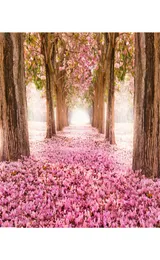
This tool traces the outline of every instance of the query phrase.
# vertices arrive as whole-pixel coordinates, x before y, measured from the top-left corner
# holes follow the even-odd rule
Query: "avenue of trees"
[[[46,96],[46,120],[47,128],[46,137],[50,138],[66,126],[68,126],[68,109],[76,104],[77,98],[92,108],[92,126],[98,129],[100,133],[103,133],[110,144],[116,144],[114,125],[114,107],[115,87],[117,83],[124,80],[127,75],[134,78],[134,88],[130,91],[134,91],[134,131],[133,154],[133,170],[141,170],[148,177],[160,177],[160,68],[160,33],[29,33],[25,34],[21,33],[0,33],[0,161],[9,160],[18,160],[21,156],[29,156],[30,152],[27,118],[26,85],[30,82],[34,82],[39,89],[43,89]],[[106,120],[104,116],[105,101],[107,103]],[[56,121],[54,112],[56,106]]]

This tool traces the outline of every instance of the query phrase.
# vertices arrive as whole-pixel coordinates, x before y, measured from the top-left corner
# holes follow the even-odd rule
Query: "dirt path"
[[[104,140],[104,134],[99,134],[97,130],[88,125],[82,126],[74,126],[66,127],[62,132],[58,132],[56,136],[49,140],[44,139],[45,137],[45,126],[42,122],[38,124],[30,125],[30,127],[31,153],[33,149],[33,154],[46,159],[48,158],[48,153],[50,150],[50,157],[54,158],[57,161],[63,161],[63,157],[68,155],[77,158],[77,153],[81,155],[82,160],[85,160],[85,157],[91,152],[98,153],[104,153],[109,158],[114,158],[114,163],[126,167],[131,167],[132,155],[132,124],[116,124],[116,133],[117,145],[112,146],[108,144],[108,142]],[[35,130],[33,130],[33,125],[34,127]]]

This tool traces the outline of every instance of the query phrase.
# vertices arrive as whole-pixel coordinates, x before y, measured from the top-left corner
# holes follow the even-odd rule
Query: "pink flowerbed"
[[[0,163],[0,226],[3,227],[156,227],[160,226],[160,180],[154,180],[147,179],[139,173],[133,173],[130,168],[131,166],[131,152],[120,149],[116,146],[111,147],[108,143],[103,141],[103,135],[98,135],[96,130],[92,130],[88,127],[84,127],[84,129],[76,130],[69,128],[59,134],[51,140],[47,140],[31,143],[31,149],[32,155],[28,158],[23,158],[17,162],[6,162]]]

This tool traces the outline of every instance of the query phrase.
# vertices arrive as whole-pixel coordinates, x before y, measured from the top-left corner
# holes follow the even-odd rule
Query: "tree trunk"
[[[50,138],[54,135],[56,134],[55,121],[54,109],[53,98],[53,94],[54,80],[54,76],[52,72],[50,70],[48,64],[46,64],[46,110],[47,108],[46,114],[47,130],[46,134],[46,138]]]
[[[159,127],[160,123],[160,71],[159,67],[160,61],[160,33],[136,33],[135,42],[136,51],[135,60],[135,82],[134,105],[134,131],[133,154],[133,170],[138,170],[142,169],[142,172],[148,177],[160,177],[160,131]]]
[[[104,77],[103,72],[103,67],[102,67],[99,72],[99,93],[98,104],[99,108],[98,121],[98,127],[99,133],[104,133],[104,86],[103,75]]]
[[[95,87],[94,102],[93,104],[94,106],[93,110],[94,108],[93,119],[93,127],[97,128],[98,126],[98,89],[97,84],[97,80],[96,78]]]
[[[68,108],[66,104],[66,94],[63,89],[62,97],[64,110],[64,117],[63,121],[64,127],[65,127],[69,125],[68,120]]]
[[[115,140],[114,119],[114,61],[115,51],[116,37],[116,33],[105,33],[106,45],[106,80],[108,91],[107,109],[106,128],[105,138],[111,143],[109,144],[115,144]]]
[[[67,94],[65,90],[65,73],[67,73],[63,70],[64,71],[59,71],[59,66],[61,65],[62,67],[62,64],[58,64],[56,72],[56,91],[57,109],[57,130],[60,131],[66,126],[68,126],[68,110],[66,104],[66,98]],[[61,57],[62,61],[61,62],[63,61],[63,56]]]
[[[63,129],[64,125],[63,119],[64,113],[64,111],[62,110],[64,110],[62,98],[62,86],[59,84],[58,84],[56,89],[57,103],[57,131],[61,131]]]
[[[69,110],[67,104],[66,107],[66,126],[69,126],[69,112],[68,114]]]
[[[27,113],[26,92],[24,80],[24,61],[23,38],[23,34],[19,33],[0,33],[0,94],[1,92],[0,99],[0,161],[7,160],[18,160],[21,156],[29,156],[30,152],[29,147],[28,124],[27,119]]]
[[[54,74],[55,54],[55,45],[53,41],[53,37],[52,37],[51,33],[41,33],[42,53],[44,56],[45,65],[46,71],[46,114],[46,121],[47,127],[46,138],[50,138],[54,135],[56,134],[55,120],[54,109],[53,95],[54,93]]]
[[[101,66],[97,72],[97,75],[95,85],[94,105],[93,110],[94,110],[93,117],[93,122],[92,126],[97,128],[100,133],[104,133],[104,88],[103,73],[103,69]]]
[[[99,64],[99,68],[97,72],[95,84],[94,106],[93,109],[93,126],[97,128],[99,131],[99,133],[104,133],[104,100],[106,84],[105,76],[106,72],[106,63],[105,59],[106,55],[105,53],[104,46],[101,44],[102,36],[101,34],[98,34],[97,43],[99,47],[101,50],[101,54]]]

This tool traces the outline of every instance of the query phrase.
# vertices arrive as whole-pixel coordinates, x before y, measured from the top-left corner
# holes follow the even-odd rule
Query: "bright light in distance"
[[[87,110],[81,109],[76,109],[72,111],[71,120],[71,124],[76,125],[82,125],[89,124],[90,122],[89,114],[85,111]]]

